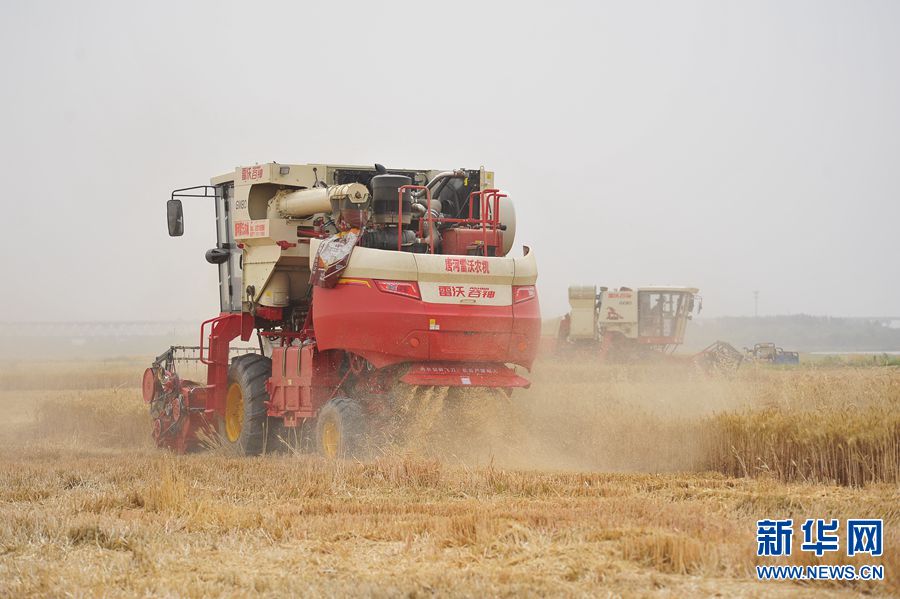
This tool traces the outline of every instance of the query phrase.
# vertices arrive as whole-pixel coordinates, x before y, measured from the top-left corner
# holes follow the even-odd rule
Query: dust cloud
[[[403,408],[416,416],[407,420],[389,451],[432,457],[473,466],[489,464],[516,469],[541,470],[638,471],[642,472],[687,471],[703,467],[703,418],[750,403],[746,385],[736,385],[725,375],[706,375],[684,363],[617,366],[598,364],[595,358],[584,358],[545,360],[536,365],[529,390],[516,390],[511,397],[498,390],[474,389],[429,390],[405,401],[418,402],[418,409]]]
[[[748,404],[753,391],[745,379],[739,384],[724,375],[708,376],[681,362],[634,365],[601,365],[591,356],[540,360],[529,377],[533,386],[507,394],[497,389],[421,388],[399,394],[388,431],[379,430],[371,458],[398,456],[421,457],[474,467],[488,465],[522,470],[663,472],[699,470],[703,461],[702,432],[704,417]],[[142,366],[135,360],[92,364],[56,364],[52,372],[42,372],[38,363],[5,369],[0,380],[0,400],[5,416],[0,423],[0,441],[9,448],[41,445],[63,445],[85,451],[153,450],[150,417],[135,385]]]

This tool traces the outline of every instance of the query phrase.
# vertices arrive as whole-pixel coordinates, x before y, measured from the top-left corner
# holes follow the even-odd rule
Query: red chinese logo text
[[[489,262],[486,260],[467,258],[446,258],[445,263],[445,270],[448,272],[475,273],[484,274],[489,274]]]
[[[263,178],[263,166],[254,166],[252,167],[243,167],[241,170],[241,179],[245,181],[248,180],[255,180]]]

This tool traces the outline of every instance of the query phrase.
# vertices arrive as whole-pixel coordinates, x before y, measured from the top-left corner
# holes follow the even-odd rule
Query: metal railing
[[[499,245],[496,235],[500,228],[500,199],[508,196],[494,188],[471,192],[468,199],[469,209],[468,218],[459,218],[436,216],[431,208],[431,190],[425,186],[417,185],[403,185],[398,190],[398,251],[402,250],[402,232],[403,198],[404,191],[416,189],[425,190],[427,203],[425,218],[419,220],[418,237],[421,238],[427,223],[429,233],[429,253],[434,255],[434,237],[433,232],[435,223],[453,223],[471,226],[478,225],[482,231],[482,250],[484,255],[488,257],[488,232],[495,235],[494,241]],[[474,217],[474,200],[477,196],[479,200],[479,218]]]

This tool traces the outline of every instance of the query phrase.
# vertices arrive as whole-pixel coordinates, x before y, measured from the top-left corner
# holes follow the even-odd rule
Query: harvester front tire
[[[229,370],[224,413],[220,421],[219,432],[223,445],[240,455],[258,455],[266,450],[268,426],[267,409],[265,403],[269,398],[265,384],[271,375],[272,365],[271,359],[258,354],[247,354],[233,358]]]
[[[365,450],[367,443],[366,415],[362,404],[356,400],[344,397],[335,397],[328,402],[320,409],[316,423],[316,449],[320,454],[329,459],[361,459],[365,457]]]

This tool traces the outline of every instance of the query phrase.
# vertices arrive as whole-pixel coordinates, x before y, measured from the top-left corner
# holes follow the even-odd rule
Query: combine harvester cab
[[[695,307],[700,310],[702,306],[698,288],[691,287],[655,286],[635,289],[627,287],[613,289],[591,286],[569,286],[569,297],[571,310],[561,321],[558,334],[558,342],[562,348],[597,348],[601,359],[609,358],[626,361],[672,353],[684,342],[687,323],[692,317]]]
[[[592,286],[570,286],[568,291],[571,310],[561,319],[555,346],[555,352],[578,351],[597,357],[600,361],[624,363],[659,360],[663,358],[688,361],[705,372],[735,372],[743,360],[742,354],[727,342],[717,340],[698,353],[681,356],[671,356],[684,342],[688,322],[702,310],[702,300],[698,288],[676,286],[622,287],[614,289]]]
[[[458,388],[481,387],[510,391],[530,384],[515,368],[530,369],[538,349],[541,321],[535,285],[537,276],[535,256],[526,247],[521,257],[508,257],[515,235],[515,213],[507,195],[493,187],[493,173],[483,170],[391,170],[380,167],[271,164],[242,168],[212,180],[212,185],[174,191],[168,206],[170,235],[183,234],[182,197],[208,197],[216,203],[217,244],[205,257],[219,268],[221,314],[201,324],[199,347],[173,347],[156,359],[143,378],[144,396],[152,411],[156,444],[182,452],[199,449],[215,439],[243,454],[257,454],[285,444],[315,449],[329,457],[360,456],[373,431],[392,419],[399,406],[415,413],[417,392],[430,397]],[[182,379],[174,365],[191,350],[207,369],[206,384]],[[233,339],[248,341],[256,334],[259,350],[231,349]]]

